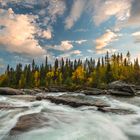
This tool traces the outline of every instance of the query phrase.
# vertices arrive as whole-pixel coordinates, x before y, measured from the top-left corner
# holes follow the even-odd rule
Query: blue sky
[[[26,64],[31,63],[33,57],[38,63],[42,63],[47,55],[50,63],[56,58],[60,59],[61,57],[74,59],[79,58],[83,59],[91,57],[95,58],[95,59],[103,55],[108,51],[110,53],[116,53],[121,52],[125,54],[128,50],[131,52],[133,60],[136,57],[140,57],[140,0],[72,0],[0,0],[0,72],[2,72],[8,64],[14,67],[17,63],[21,63]]]

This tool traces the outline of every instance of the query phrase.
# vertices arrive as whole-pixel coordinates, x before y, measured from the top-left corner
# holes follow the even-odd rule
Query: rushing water
[[[112,107],[116,108],[120,108],[132,110],[136,112],[135,114],[127,115],[121,115],[110,113],[102,113],[96,110],[96,107],[88,107],[72,108],[67,106],[61,105],[56,105],[47,101],[40,101],[31,102],[24,100],[7,97],[0,96],[0,103],[6,103],[11,104],[17,106],[26,106],[29,108],[5,109],[0,111],[0,140],[140,140],[140,109],[139,105],[140,101],[139,97],[135,97],[131,102],[126,99],[124,101],[103,96],[96,98],[101,98],[109,103]],[[27,132],[22,133],[14,136],[10,136],[9,131],[14,127],[18,120],[20,116],[28,114],[36,113],[44,112],[41,114],[49,120],[41,123],[47,124],[40,128],[35,128]]]

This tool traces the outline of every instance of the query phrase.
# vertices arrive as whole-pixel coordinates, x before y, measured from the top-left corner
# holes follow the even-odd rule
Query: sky
[[[8,64],[14,68],[16,64],[21,63],[24,65],[31,63],[33,58],[38,63],[42,63],[45,59],[46,55],[51,64],[56,58],[61,59],[61,58],[80,59],[85,60],[83,59],[92,57],[96,59],[106,54],[107,50],[111,54],[121,52],[125,54],[130,50],[132,59],[139,57],[140,59],[140,0],[0,0],[0,72],[4,71]]]

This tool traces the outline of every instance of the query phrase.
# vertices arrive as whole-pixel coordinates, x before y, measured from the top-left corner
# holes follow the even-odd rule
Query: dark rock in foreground
[[[68,105],[72,107],[73,107],[77,108],[75,107],[85,106],[89,106],[104,107],[109,107],[110,105],[106,103],[106,102],[101,99],[97,98],[93,98],[80,95],[76,96],[70,95],[63,95],[58,97],[52,96],[46,96],[45,99],[49,100],[54,103],[59,104]]]
[[[44,117],[42,113],[33,113],[35,114],[31,114],[25,115],[20,117],[14,128],[11,129],[10,134],[11,135],[16,135],[29,131],[34,129],[43,127],[45,124],[44,122],[48,122],[48,119],[45,117]]]
[[[2,87],[4,88],[0,88],[0,95],[24,95],[24,92],[20,90],[7,87]]]

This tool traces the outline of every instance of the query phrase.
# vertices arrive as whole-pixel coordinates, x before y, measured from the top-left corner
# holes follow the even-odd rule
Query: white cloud
[[[1,46],[5,46],[3,47],[8,51],[23,54],[36,56],[37,55],[41,55],[45,53],[45,50],[39,45],[38,40],[35,39],[34,34],[38,33],[37,32],[37,28],[35,24],[35,16],[32,16],[20,14],[15,14],[11,8],[7,10],[9,11],[3,10],[1,11],[0,16],[0,25],[3,26],[4,26],[4,28],[0,30],[0,42]]]
[[[58,58],[70,58],[72,56],[77,56],[81,54],[81,51],[79,50],[72,50],[74,51],[70,51],[65,53],[58,56]]]
[[[66,5],[64,0],[49,0],[49,5],[47,9],[49,16],[50,17],[52,22],[55,22],[58,15],[59,16],[63,15],[63,14],[66,9]]]
[[[82,44],[88,41],[86,40],[76,40],[78,41],[73,41],[78,44]]]
[[[69,16],[67,17],[65,21],[65,25],[66,29],[71,29],[75,23],[76,21],[77,23],[77,21],[80,17],[81,16],[87,1],[83,0],[75,0],[73,5]]]
[[[132,33],[132,36],[140,36],[140,31]]]
[[[63,51],[68,51],[72,49],[73,47],[72,42],[67,40],[61,41],[61,44],[60,45],[48,46],[46,47],[49,48],[56,50]]]
[[[74,49],[73,43],[76,43],[80,45],[87,41],[88,40],[78,40],[72,41],[68,40],[64,40],[63,42],[62,40],[60,45],[48,46],[46,47],[49,48],[56,50],[63,51],[68,51],[72,49],[73,47]]]
[[[113,32],[109,30],[107,30],[106,33],[105,33],[100,37],[95,40],[96,45],[96,49],[102,49],[108,45],[110,43],[115,40],[118,36],[118,35]]]
[[[88,49],[87,52],[92,53],[94,53],[94,50]]]
[[[116,1],[112,0],[104,1],[100,0],[96,0],[94,1],[93,2],[94,9],[93,20],[96,25],[99,25],[104,22],[108,20],[110,17],[115,16],[118,21],[122,21],[128,19],[130,15],[131,5],[131,0],[118,0]],[[98,5],[95,5],[95,1],[96,1],[96,4]]]
[[[60,50],[65,51],[70,50],[74,47],[73,46],[69,41],[62,41],[61,43]]]
[[[138,43],[140,43],[140,31],[132,33],[133,38],[134,36],[135,41],[133,42]]]
[[[85,11],[89,13],[91,16],[93,21],[97,26],[104,22],[108,20],[113,16],[117,18],[115,19],[118,21],[122,21],[127,20],[130,16],[130,15],[132,0],[116,0],[118,1],[110,0],[86,0],[88,1],[82,0],[75,0],[72,7],[70,14],[66,19],[65,21],[65,25],[66,29],[71,29],[73,26],[78,20]]]
[[[103,49],[101,50],[96,50],[96,53],[99,54],[106,54],[107,52],[111,54],[115,53],[116,52],[118,51],[115,49]]]
[[[52,38],[52,34],[50,29],[46,29],[48,30],[44,30],[42,33],[42,37],[47,39],[51,39]]]

